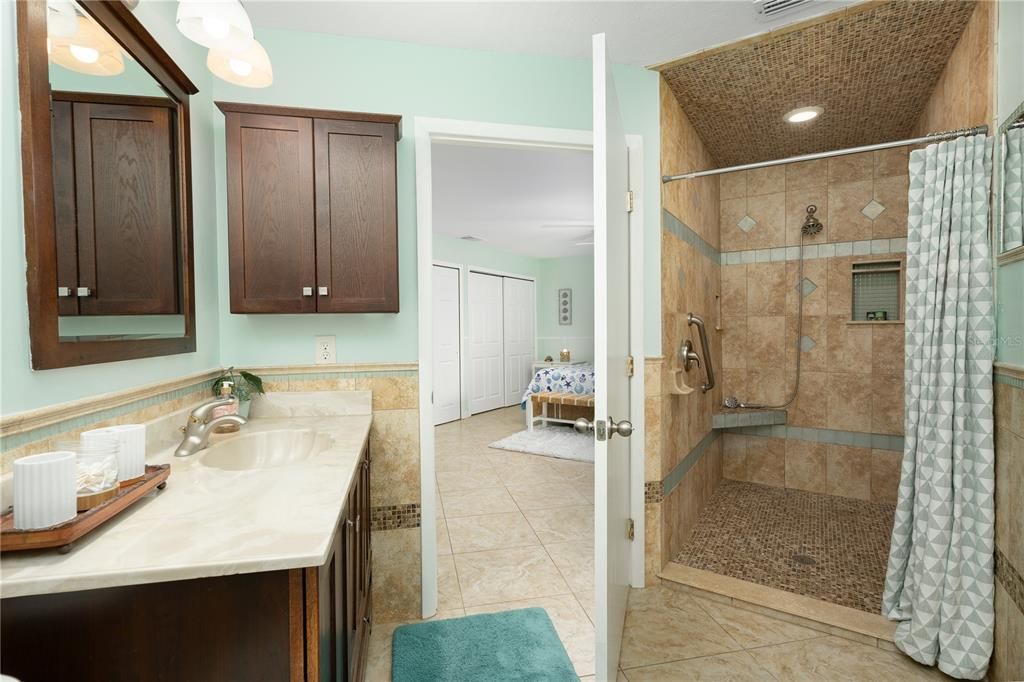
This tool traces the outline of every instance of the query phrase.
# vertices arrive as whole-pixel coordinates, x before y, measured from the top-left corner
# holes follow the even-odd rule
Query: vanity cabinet
[[[362,682],[371,625],[370,457],[365,445],[325,561],[319,566],[3,599],[0,605],[0,671],[22,680],[66,680],[108,682],[261,680],[299,682]]]
[[[232,313],[362,313],[399,311],[398,282],[396,143],[400,136],[400,116],[291,108],[217,102],[225,117],[230,288]]]
[[[53,175],[58,309],[59,315],[142,315],[179,313],[176,218],[174,135],[174,104],[171,99],[54,91],[51,100],[53,151]]]

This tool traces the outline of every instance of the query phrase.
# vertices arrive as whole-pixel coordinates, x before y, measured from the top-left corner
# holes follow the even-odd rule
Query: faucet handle
[[[215,408],[231,404],[235,400],[235,396],[221,396],[206,402],[194,408],[190,415],[190,422],[197,424],[208,422],[212,412]]]

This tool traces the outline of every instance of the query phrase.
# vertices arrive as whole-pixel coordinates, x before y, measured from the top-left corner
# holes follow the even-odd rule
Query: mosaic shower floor
[[[873,613],[879,613],[895,505],[833,496],[736,481],[724,480],[703,511],[690,537],[674,561],[695,568]]]

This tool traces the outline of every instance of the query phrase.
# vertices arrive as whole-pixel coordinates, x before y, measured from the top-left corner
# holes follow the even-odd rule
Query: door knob
[[[634,428],[630,421],[626,420],[622,420],[616,423],[610,416],[608,421],[609,437],[616,434],[622,437],[627,438],[632,435]]]
[[[585,418],[579,418],[574,423],[573,427],[576,432],[582,434],[590,434],[594,432],[595,427],[593,422]]]

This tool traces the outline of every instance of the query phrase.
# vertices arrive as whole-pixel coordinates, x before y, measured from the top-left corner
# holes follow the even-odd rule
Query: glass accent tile
[[[861,212],[867,217],[872,220],[877,218],[887,209],[884,205],[873,199],[866,205],[864,207]]]
[[[737,224],[738,227],[746,233],[749,233],[757,224],[757,222],[749,216],[745,215]]]

